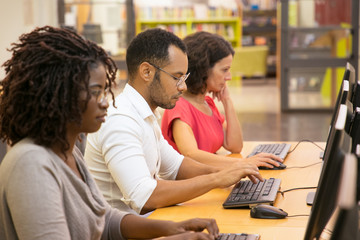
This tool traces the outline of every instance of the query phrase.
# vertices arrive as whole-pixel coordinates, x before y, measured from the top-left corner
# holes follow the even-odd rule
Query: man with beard
[[[188,68],[187,50],[182,40],[170,32],[159,29],[151,29],[141,33],[134,38],[127,49],[126,58],[129,80],[123,91],[115,100],[115,106],[111,105],[108,110],[108,116],[99,131],[88,135],[85,156],[89,168],[105,198],[112,206],[124,211],[140,214],[144,214],[161,207],[169,206],[186,201],[199,196],[215,188],[222,188],[231,186],[247,176],[254,182],[263,180],[255,163],[246,159],[240,160],[235,164],[221,168],[205,165],[180,154],[169,145],[162,135],[158,122],[157,107],[168,109],[173,108],[181,95],[186,89],[186,79],[189,75]]]

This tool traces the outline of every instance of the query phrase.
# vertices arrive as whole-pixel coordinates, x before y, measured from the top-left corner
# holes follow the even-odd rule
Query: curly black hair
[[[138,68],[143,62],[148,62],[156,65],[160,67],[164,64],[168,63],[169,59],[169,54],[168,50],[171,45],[175,46],[181,50],[186,54],[187,50],[185,45],[181,39],[174,34],[166,30],[158,28],[153,28],[140,33],[131,41],[127,49],[126,58],[126,62],[128,70],[129,77],[129,81],[131,81],[135,75]]]
[[[188,50],[188,55],[189,69],[190,75],[186,82],[187,87],[187,91],[191,93],[196,95],[200,93],[205,93],[207,86],[206,81],[208,77],[209,70],[219,61],[224,58],[230,55],[234,55],[234,50],[229,42],[219,35],[207,32],[201,31],[187,36],[183,40]]]
[[[82,120],[82,113],[86,110],[87,104],[91,97],[88,86],[90,77],[89,71],[96,66],[103,64],[106,70],[107,80],[106,85],[114,100],[114,95],[111,88],[115,83],[117,69],[114,62],[101,47],[95,43],[85,39],[72,30],[47,26],[38,28],[31,32],[20,36],[19,43],[12,43],[12,48],[7,50],[12,52],[12,57],[3,64],[6,73],[5,77],[0,83],[0,139],[12,145],[27,137],[33,139],[36,144],[48,147],[54,146],[55,143],[60,143],[61,150],[64,152],[70,148],[69,143],[66,138],[66,125],[70,122],[81,124]],[[87,92],[85,104],[79,97],[81,91]]]

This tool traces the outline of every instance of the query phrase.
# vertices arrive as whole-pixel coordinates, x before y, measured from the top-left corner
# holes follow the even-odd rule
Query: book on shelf
[[[141,20],[158,20],[181,19],[186,19],[190,18],[195,19],[202,19],[221,18],[234,17],[239,16],[238,10],[236,8],[232,9],[233,8],[217,7],[213,7],[202,4],[194,4],[193,6],[185,7],[153,7],[147,6],[138,8],[139,14]]]

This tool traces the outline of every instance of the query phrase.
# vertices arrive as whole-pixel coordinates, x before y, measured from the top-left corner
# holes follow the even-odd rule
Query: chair
[[[246,46],[242,47],[234,48],[235,52],[231,68],[232,76],[232,82],[234,83],[240,81],[244,77],[258,77],[265,78],[267,71],[267,58],[269,51],[268,46]]]

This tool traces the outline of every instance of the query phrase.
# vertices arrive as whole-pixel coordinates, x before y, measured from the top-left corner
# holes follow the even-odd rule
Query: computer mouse
[[[260,204],[251,208],[250,215],[252,218],[269,219],[281,219],[286,217],[287,215],[288,217],[288,213],[283,210],[278,208],[274,206],[264,204]]]
[[[286,168],[287,166],[281,162],[278,163],[281,165],[277,166],[279,167],[275,166],[272,168],[271,168],[260,166],[259,169],[264,170],[281,170]]]

